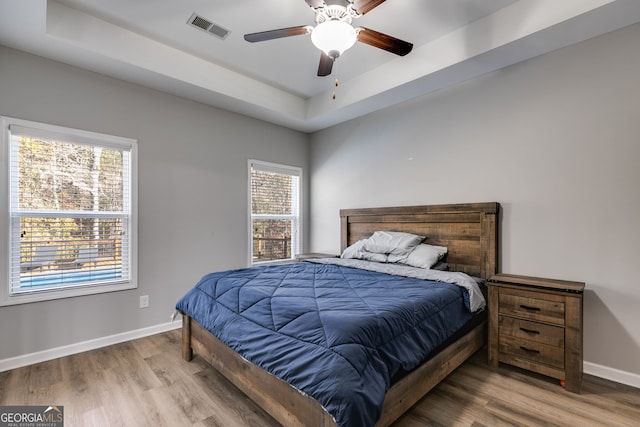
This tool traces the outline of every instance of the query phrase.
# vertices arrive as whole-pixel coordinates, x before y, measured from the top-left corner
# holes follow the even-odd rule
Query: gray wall
[[[640,375],[640,287],[637,276],[639,258],[640,222],[640,26],[636,25],[506,68],[454,87],[312,134],[311,159],[311,250],[338,252],[339,208],[496,201],[502,203],[501,270],[505,272],[586,282],[584,321],[585,362]],[[349,90],[346,81],[341,90]]]
[[[0,359],[16,356],[161,324],[168,322],[176,302],[203,274],[216,270],[245,266],[247,262],[247,162],[250,158],[293,165],[308,169],[308,135],[199,104],[0,46],[0,115],[89,130],[138,139],[139,150],[139,289],[0,308]],[[138,309],[139,295],[150,295],[150,308]],[[0,286],[7,286],[2,272]]]

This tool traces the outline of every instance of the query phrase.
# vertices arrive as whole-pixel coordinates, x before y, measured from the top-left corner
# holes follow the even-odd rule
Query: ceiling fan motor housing
[[[316,10],[316,15],[315,20],[317,24],[320,24],[332,20],[336,20],[351,24],[353,18],[358,16],[351,7],[352,6],[346,7],[339,5],[326,5]]]

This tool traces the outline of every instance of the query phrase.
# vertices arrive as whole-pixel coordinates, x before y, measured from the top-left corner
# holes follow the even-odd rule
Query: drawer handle
[[[521,346],[520,345],[520,349],[528,353],[533,354],[539,354],[540,352],[539,350],[531,349]]]
[[[540,332],[535,330],[528,329],[521,327],[520,326],[520,330],[527,333],[532,334],[540,334]]]
[[[520,304],[520,308],[530,311],[539,311],[542,310],[538,307],[534,307]]]

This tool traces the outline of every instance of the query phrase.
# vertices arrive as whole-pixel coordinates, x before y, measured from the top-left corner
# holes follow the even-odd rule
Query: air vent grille
[[[191,25],[193,25],[204,30],[208,30],[213,24],[213,23],[199,16],[195,15],[195,16],[191,21]]]
[[[207,32],[215,36],[220,39],[224,40],[229,34],[231,31],[195,13],[193,13],[189,19],[187,23],[192,26],[199,29]]]

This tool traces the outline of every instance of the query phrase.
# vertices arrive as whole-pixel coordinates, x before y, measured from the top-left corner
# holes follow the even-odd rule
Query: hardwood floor
[[[189,363],[181,360],[180,333],[178,330],[51,361],[0,373],[0,405],[63,405],[65,414],[65,426],[261,426],[275,426],[279,425],[198,357]],[[394,424],[394,427],[447,426],[640,426],[640,390],[585,375],[582,393],[578,395],[564,391],[556,381],[507,367],[494,371],[487,367],[485,351],[480,351],[451,375]]]

